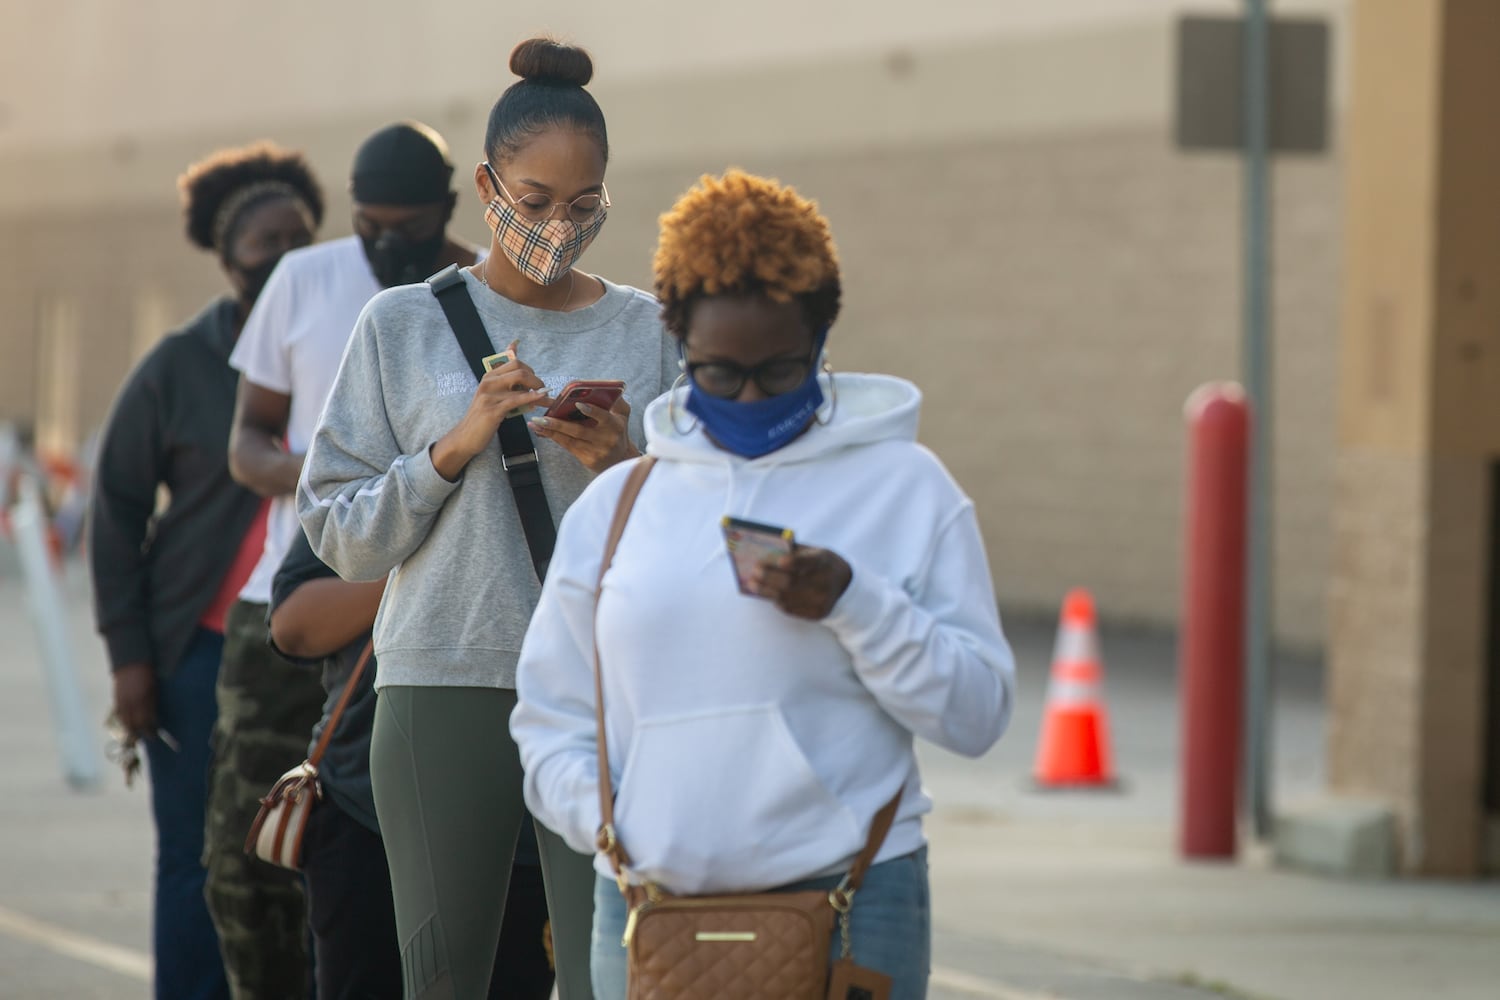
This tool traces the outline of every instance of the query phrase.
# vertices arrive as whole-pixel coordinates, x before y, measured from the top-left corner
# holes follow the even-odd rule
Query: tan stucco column
[[[1333,551],[1329,613],[1329,775],[1334,792],[1384,799],[1397,814],[1399,865],[1411,874],[1473,875],[1482,864],[1492,463],[1500,456],[1500,114],[1500,4],[1490,0],[1356,0],[1352,28],[1353,83],[1346,135],[1347,211]]]

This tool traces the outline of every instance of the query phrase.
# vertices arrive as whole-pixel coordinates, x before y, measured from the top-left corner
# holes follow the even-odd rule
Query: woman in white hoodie
[[[666,325],[679,340],[685,377],[645,415],[648,453],[656,457],[600,591],[595,588],[609,526],[631,463],[604,472],[570,509],[518,665],[518,706],[510,722],[523,758],[526,803],[577,850],[594,850],[601,823],[592,671],[595,643],[600,649],[616,832],[632,858],[631,876],[680,895],[836,886],[864,844],[875,813],[899,793],[901,804],[850,915],[854,962],[893,977],[895,999],[925,996],[931,944],[923,815],[930,810],[912,746],[917,735],[962,755],[980,756],[1003,734],[1013,703],[1014,663],[1001,627],[973,506],[934,455],[916,442],[920,393],[908,381],[881,375],[818,374],[841,294],[837,257],[827,224],[813,203],[775,182],[733,171],[720,178],[704,177],[663,219],[654,275]],[[626,907],[605,857],[599,854],[592,967],[596,998],[624,998]],[[725,515],[786,528],[795,534],[796,550],[757,565],[740,586],[720,525]]]

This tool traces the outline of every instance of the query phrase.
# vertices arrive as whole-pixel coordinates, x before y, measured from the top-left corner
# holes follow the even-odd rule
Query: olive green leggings
[[[489,994],[491,975],[504,976],[494,966],[513,856],[523,816],[522,769],[507,723],[516,702],[515,691],[479,688],[387,686],[378,695],[370,762],[375,803],[389,862],[407,1000],[480,1000]],[[551,922],[560,1000],[591,1000],[589,964],[594,880],[592,858],[572,851],[559,836],[537,823],[536,828]]]

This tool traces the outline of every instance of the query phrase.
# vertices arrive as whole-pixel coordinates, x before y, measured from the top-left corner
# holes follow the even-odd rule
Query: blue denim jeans
[[[885,973],[894,979],[891,1000],[922,1000],[926,995],[930,964],[931,932],[927,853],[926,848],[872,866],[854,900],[850,919],[853,959],[859,965]],[[613,881],[602,877],[596,880],[592,950],[592,976],[595,1000],[625,1000],[627,989],[627,959],[621,942],[627,918],[626,904]],[[791,884],[778,891],[834,888],[840,880],[839,875]],[[840,957],[840,939],[836,930],[830,945],[830,962]]]
[[[211,735],[217,716],[215,689],[223,643],[222,635],[199,627],[173,675],[158,681],[157,704],[158,726],[173,736],[181,749],[174,751],[158,738],[144,741],[157,843],[153,912],[153,945],[155,964],[155,996],[160,1000],[228,1000],[229,992],[216,933],[204,899],[205,871],[202,860]]]

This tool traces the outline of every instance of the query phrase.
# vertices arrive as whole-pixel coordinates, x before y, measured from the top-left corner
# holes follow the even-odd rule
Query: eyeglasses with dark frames
[[[815,356],[772,358],[750,367],[727,361],[690,362],[683,356],[682,367],[699,389],[712,396],[732,399],[739,395],[748,381],[753,379],[760,390],[768,396],[777,396],[793,391],[803,384],[812,370],[815,360]]]

